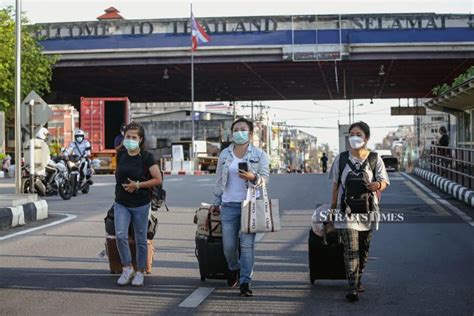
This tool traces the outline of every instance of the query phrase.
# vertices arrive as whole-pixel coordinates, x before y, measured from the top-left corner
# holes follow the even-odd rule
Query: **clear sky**
[[[196,17],[263,15],[322,14],[357,13],[415,13],[424,12],[447,13],[461,13],[465,14],[474,12],[474,0],[400,0],[396,1],[378,0],[241,0],[222,0],[218,1],[200,0],[193,0],[193,10]],[[93,21],[107,8],[114,5],[125,19],[147,19],[188,17],[190,13],[190,1],[176,0],[171,1],[157,0],[56,0],[22,0],[22,7],[31,22],[38,23],[45,22]],[[320,143],[329,143],[332,148],[337,148],[338,141],[336,128],[339,120],[340,124],[348,124],[348,101],[309,101],[300,101],[262,102],[270,107],[287,108],[287,110],[277,109],[270,109],[270,115],[277,121],[285,121],[289,124],[307,126],[331,127],[333,128],[302,129],[317,136]],[[389,116],[391,106],[398,106],[398,100],[374,100],[374,104],[370,104],[370,100],[356,100],[356,104],[364,104],[356,108],[355,120],[363,120],[373,127],[372,134],[372,143],[381,141],[388,132],[397,129],[383,126],[393,126],[401,124],[413,124],[413,116],[401,116],[393,117]],[[15,0],[0,0],[0,8],[10,5],[14,5]],[[402,105],[406,104],[407,100],[402,100]]]

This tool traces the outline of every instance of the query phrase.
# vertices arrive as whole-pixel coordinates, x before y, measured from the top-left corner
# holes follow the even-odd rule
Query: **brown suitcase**
[[[110,273],[115,274],[122,273],[122,268],[123,268],[118,250],[116,244],[116,240],[114,236],[107,236],[105,245],[107,254],[109,259]],[[155,250],[153,244],[152,240],[147,240],[147,248],[148,252],[146,266],[146,273],[149,274],[152,272],[152,268],[154,257]],[[135,269],[136,267],[136,252],[135,241],[129,239],[129,244],[132,257],[132,263]]]

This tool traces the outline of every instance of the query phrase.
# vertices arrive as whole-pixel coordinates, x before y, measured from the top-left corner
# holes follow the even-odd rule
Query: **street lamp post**
[[[15,51],[15,121],[15,188],[16,194],[21,194],[21,126],[20,122],[21,112],[21,43],[21,0],[16,0],[16,14],[15,21],[16,19],[15,30],[16,34]]]

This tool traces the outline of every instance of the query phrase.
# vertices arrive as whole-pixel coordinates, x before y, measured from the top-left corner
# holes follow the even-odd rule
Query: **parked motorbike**
[[[33,191],[32,189],[30,171],[29,166],[24,165],[22,168],[22,192],[26,193],[35,192],[41,196],[50,196],[59,194],[62,199],[69,200],[72,196],[73,188],[69,179],[68,168],[67,170],[65,159],[57,157],[46,166],[46,175],[35,174],[33,177]]]

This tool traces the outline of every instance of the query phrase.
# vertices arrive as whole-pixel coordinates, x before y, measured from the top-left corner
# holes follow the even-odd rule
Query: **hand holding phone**
[[[247,173],[248,169],[248,166],[246,162],[240,162],[239,161],[238,166],[239,171],[246,171]]]

